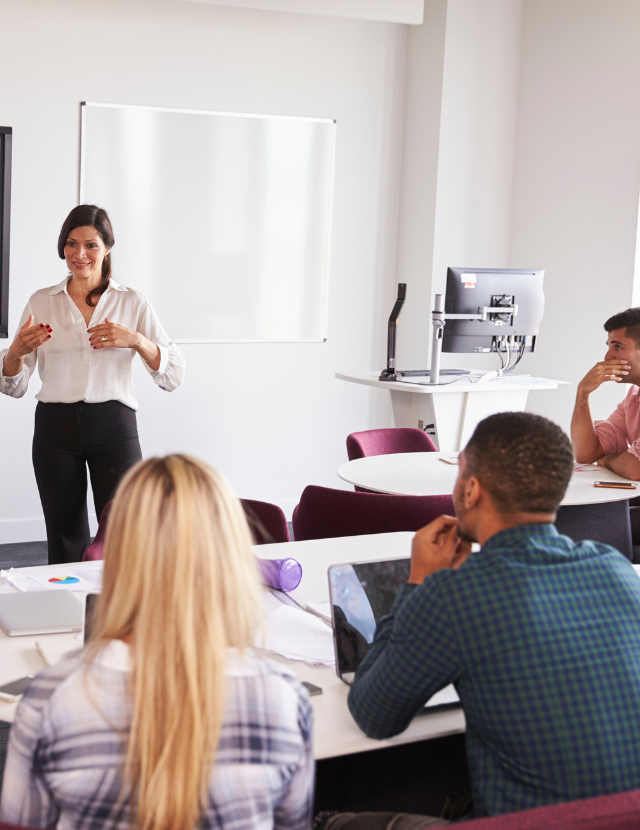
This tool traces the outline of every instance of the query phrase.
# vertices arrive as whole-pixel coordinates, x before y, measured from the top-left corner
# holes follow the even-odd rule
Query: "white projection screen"
[[[113,277],[117,283],[140,290],[150,300],[170,337],[177,342],[317,342],[325,339],[335,127],[333,120],[180,110],[83,102],[79,202],[99,205],[108,211],[114,228]]]

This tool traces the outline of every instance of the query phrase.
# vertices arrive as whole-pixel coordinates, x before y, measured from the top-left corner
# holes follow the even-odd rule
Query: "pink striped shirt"
[[[633,385],[630,389],[625,398],[616,408],[606,420],[596,420],[594,424],[596,433],[605,455],[618,454],[627,451],[640,460],[640,387]]]

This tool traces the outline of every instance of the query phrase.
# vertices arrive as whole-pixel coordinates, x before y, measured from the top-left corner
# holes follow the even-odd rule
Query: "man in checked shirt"
[[[379,623],[373,644],[359,668],[349,696],[349,708],[366,735],[381,739],[401,733],[433,694],[454,682],[466,714],[466,746],[473,801],[472,817],[500,814],[550,804],[640,788],[640,581],[629,561],[612,547],[587,540],[578,544],[557,532],[553,522],[571,476],[574,462],[570,440],[555,423],[529,413],[501,413],[482,420],[462,454],[453,498],[457,518],[442,516],[417,533],[413,542],[409,582],[401,590],[390,614]],[[316,825],[324,830],[415,830],[449,823],[440,819],[402,813],[335,814]],[[471,555],[470,541],[479,542],[481,549]]]

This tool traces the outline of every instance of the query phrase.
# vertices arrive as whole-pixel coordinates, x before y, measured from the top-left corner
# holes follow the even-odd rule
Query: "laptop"
[[[75,632],[81,631],[83,627],[84,611],[84,603],[82,598],[67,590],[53,591],[40,591],[17,593],[0,593],[0,627],[9,636],[20,636]]]
[[[400,589],[407,583],[410,569],[410,558],[335,565],[330,566],[328,573],[336,668],[337,673],[341,680],[349,685],[353,683],[356,670],[367,653],[374,638],[377,623],[389,613]],[[461,706],[459,698],[453,685],[449,685],[435,694],[424,706],[430,711]]]
[[[85,600],[84,621],[84,632],[83,641],[85,645],[90,640],[93,630],[96,607],[100,593],[88,593]]]

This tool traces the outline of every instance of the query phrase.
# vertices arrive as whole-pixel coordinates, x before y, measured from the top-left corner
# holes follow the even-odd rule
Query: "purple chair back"
[[[263,544],[285,542],[290,542],[290,536],[287,521],[284,513],[281,508],[276,505],[266,502],[244,499],[240,499],[241,503],[244,509],[246,517],[254,539],[254,544]]]
[[[416,531],[442,514],[454,515],[452,496],[405,496],[341,490],[311,485],[305,488],[293,515],[293,530],[296,541],[325,538],[372,534],[399,531]]]
[[[353,433],[348,436],[346,441],[348,457],[351,460],[372,456],[387,454],[417,452],[437,452],[437,448],[432,440],[423,430],[415,428],[390,428],[371,430]]]
[[[473,830],[539,830],[543,828],[547,830],[637,830],[640,826],[640,790],[633,791],[547,806],[465,822],[463,826]]]
[[[85,551],[81,561],[102,560],[104,557],[104,544],[106,537],[106,532],[108,517],[114,500],[110,500],[104,507],[101,515],[97,532],[93,541]]]

